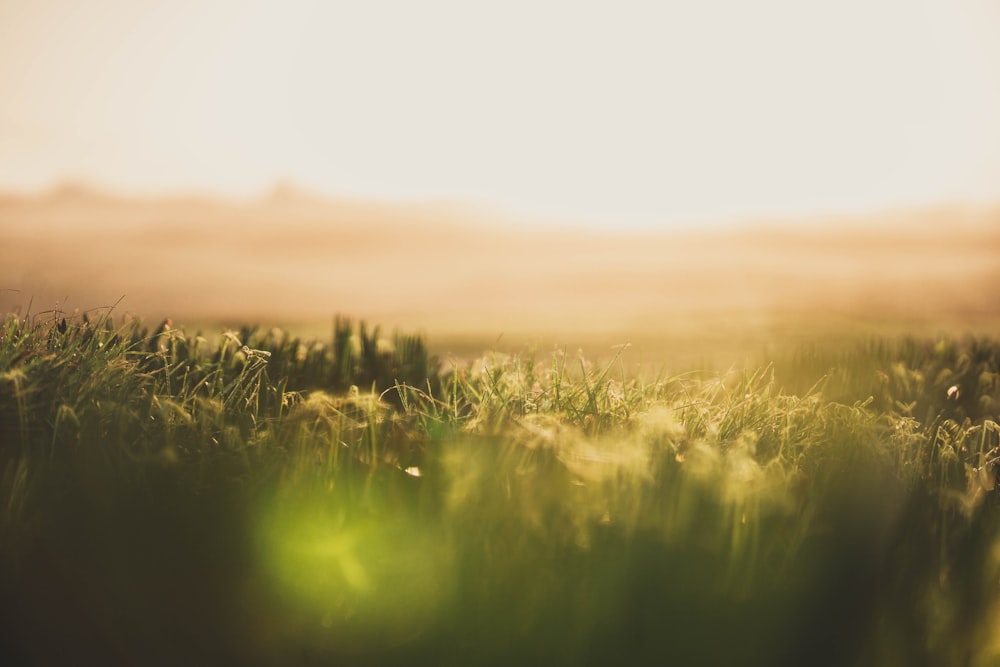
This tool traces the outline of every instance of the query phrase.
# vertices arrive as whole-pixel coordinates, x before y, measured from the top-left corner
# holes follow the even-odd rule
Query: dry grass
[[[223,664],[356,663],[513,664],[996,664],[1000,589],[1000,511],[995,488],[1000,455],[1000,348],[995,339],[869,339],[864,345],[837,349],[806,345],[787,348],[769,364],[722,372],[631,376],[620,358],[603,363],[558,350],[530,356],[490,352],[439,372],[418,339],[399,335],[392,350],[368,329],[341,326],[333,341],[302,341],[278,332],[226,331],[213,342],[164,325],[154,330],[104,319],[7,317],[0,330],[0,649],[6,664],[84,661],[105,664],[206,661]]]

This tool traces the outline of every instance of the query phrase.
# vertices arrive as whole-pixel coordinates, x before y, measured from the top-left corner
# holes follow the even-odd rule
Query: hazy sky
[[[943,201],[1000,200],[1000,0],[790,0],[622,1],[410,1],[0,0],[0,189],[40,189],[67,177],[133,193],[194,190],[246,195],[262,192],[280,178],[337,196],[448,198],[503,205],[511,211],[595,223],[666,224],[752,216],[864,210]]]

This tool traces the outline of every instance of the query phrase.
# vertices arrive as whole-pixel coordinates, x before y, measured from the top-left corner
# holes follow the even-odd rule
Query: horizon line
[[[270,184],[249,192],[238,193],[204,186],[149,188],[127,188],[104,184],[91,179],[71,176],[52,180],[48,185],[37,187],[19,187],[0,183],[0,203],[10,199],[40,203],[74,199],[116,203],[196,203],[223,206],[310,205],[322,207],[357,205],[393,209],[414,208],[425,211],[429,209],[481,220],[503,221],[507,224],[595,229],[620,228],[633,230],[680,229],[694,227],[726,228],[753,225],[781,225],[798,222],[842,221],[893,217],[952,211],[983,213],[1000,213],[1000,195],[991,199],[953,198],[859,207],[846,206],[788,212],[749,211],[743,214],[678,216],[647,222],[622,220],[614,223],[521,211],[502,202],[489,202],[456,196],[383,195],[329,192],[285,178],[277,178]]]

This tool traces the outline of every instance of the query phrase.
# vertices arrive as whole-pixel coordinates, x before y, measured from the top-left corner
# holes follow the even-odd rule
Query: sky
[[[107,0],[0,0],[0,190],[40,191],[68,178],[128,194],[203,193],[246,198],[284,182],[329,195],[394,200],[445,200],[481,204],[535,219],[604,226],[667,227],[735,219],[875,211],[928,204],[1000,201],[1000,0],[843,0],[832,2],[714,0],[677,2],[509,0],[491,3],[456,0],[401,1]]]

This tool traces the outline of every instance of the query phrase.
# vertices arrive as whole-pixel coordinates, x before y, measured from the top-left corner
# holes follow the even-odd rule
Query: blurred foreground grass
[[[995,489],[1000,442],[1000,341],[988,338],[871,338],[846,347],[797,345],[735,370],[653,375],[631,373],[623,356],[598,363],[560,350],[438,363],[418,336],[389,336],[340,320],[330,341],[295,339],[283,332],[229,331],[211,341],[170,327],[87,319],[31,321],[8,315],[0,330],[0,645],[4,664],[832,664],[999,664],[1000,510]]]

